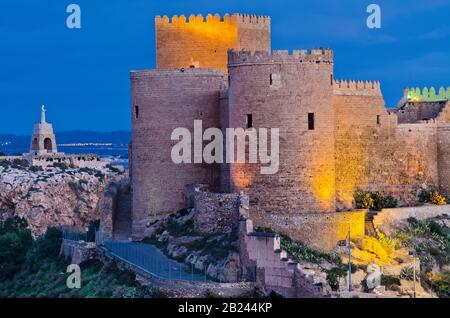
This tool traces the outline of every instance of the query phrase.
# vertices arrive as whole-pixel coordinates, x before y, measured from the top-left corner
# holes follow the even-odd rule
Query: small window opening
[[[191,65],[188,67],[192,68],[195,68],[195,65]]]
[[[333,74],[331,74],[330,77],[331,82],[331,86],[333,86],[334,82],[333,84]]]
[[[228,74],[228,86],[230,86],[231,78],[230,74],[229,76]]]
[[[247,129],[252,128],[253,126],[253,121],[252,114],[247,114],[247,124],[246,122]]]
[[[271,73],[270,76],[270,85],[273,85],[273,77]]]
[[[310,130],[314,130],[315,128],[315,126],[314,113],[308,113],[308,129]]]
[[[139,117],[139,106],[137,105],[135,105],[135,118],[138,119]]]
[[[381,124],[381,120],[380,115],[377,115],[377,125],[380,125]]]

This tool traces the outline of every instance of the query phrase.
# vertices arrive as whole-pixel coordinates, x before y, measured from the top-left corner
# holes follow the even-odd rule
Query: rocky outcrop
[[[178,212],[168,217],[148,225],[145,231],[146,241],[153,244],[163,250],[166,255],[170,257],[186,264],[194,271],[207,275],[210,279],[221,282],[233,283],[239,281],[239,276],[240,260],[237,245],[238,245],[236,233],[217,234],[203,235],[195,231],[194,225],[195,213],[198,212],[194,209],[186,209]]]
[[[82,230],[91,221],[99,218],[98,204],[100,196],[109,180],[117,177],[117,172],[106,168],[100,170],[87,168],[71,169],[61,166],[41,168],[9,165],[4,162],[0,165],[0,222],[14,215],[25,218],[28,222],[33,235],[39,235],[44,233],[49,226],[67,226]]]

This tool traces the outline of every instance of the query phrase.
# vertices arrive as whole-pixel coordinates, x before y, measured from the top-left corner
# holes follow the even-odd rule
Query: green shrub
[[[380,191],[372,192],[374,193],[361,190],[357,190],[354,195],[354,199],[356,204],[356,208],[361,209],[369,209],[377,211],[381,211],[384,208],[395,208],[397,205],[397,201],[394,197],[390,196],[384,196]]]
[[[354,195],[354,199],[356,204],[356,208],[359,209],[372,209],[374,206],[374,201],[370,193],[361,190],[357,190]]]
[[[28,225],[25,219],[16,216],[6,220],[6,221],[0,224],[0,281],[13,277],[20,269],[26,259],[26,255],[33,242],[31,232],[27,227]]]
[[[432,189],[433,190],[422,190],[420,194],[419,195],[419,201],[423,203],[430,203],[436,205],[445,205],[449,203],[448,199],[437,191]]]
[[[400,274],[400,278],[403,279],[412,281],[414,278],[414,268],[411,266],[407,266],[402,268]]]
[[[285,235],[280,235],[281,239],[281,248],[287,252],[294,260],[299,261],[306,261],[311,262],[316,264],[320,264],[325,261],[340,266],[342,263],[342,261],[338,254],[334,253],[326,253],[317,249],[311,247],[301,242],[294,241],[289,237]]]
[[[340,286],[339,282],[340,278],[346,276],[347,274],[347,270],[345,266],[339,266],[341,267],[336,267],[326,271],[327,274],[326,279],[333,291],[337,291],[338,290]]]
[[[30,166],[29,170],[32,172],[39,172],[43,171],[43,168],[40,166]]]
[[[62,240],[63,234],[59,229],[51,227],[52,228],[48,228],[45,234],[38,237],[35,241],[32,247],[29,251],[27,255],[27,263],[31,265],[38,264],[41,260],[50,258],[54,258],[58,256]]]
[[[398,277],[389,275],[383,275],[385,274],[381,275],[381,285],[386,286],[386,288],[389,288],[394,285],[400,286],[401,284],[400,280]]]
[[[107,168],[111,171],[115,173],[122,174],[122,172],[119,168],[112,166],[114,165],[109,164],[105,167]]]
[[[62,170],[63,171],[68,170],[69,168],[69,167],[66,163],[62,163],[55,162],[52,166],[56,168],[58,168]]]
[[[433,290],[437,293],[439,297],[446,298],[450,298],[450,271],[444,271],[434,276],[432,280],[433,288]]]
[[[12,168],[19,169],[24,169],[29,167],[30,165],[30,163],[25,159],[14,159],[12,162]]]

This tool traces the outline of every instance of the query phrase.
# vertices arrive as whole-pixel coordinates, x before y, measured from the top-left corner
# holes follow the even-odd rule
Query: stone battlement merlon
[[[335,80],[333,87],[334,91],[334,95],[369,96],[382,96],[380,81],[365,81],[343,80]]]
[[[227,14],[222,16],[218,14],[209,14],[205,17],[201,14],[196,15],[192,14],[187,18],[183,15],[175,15],[170,18],[165,15],[163,17],[159,16],[155,16],[155,24],[156,28],[165,27],[182,27],[184,26],[205,23],[217,24],[222,23],[227,24],[252,25],[259,25],[270,26],[270,16],[263,16],[244,14],[239,14],[235,13],[231,15]]]
[[[237,51],[233,49],[228,50],[228,62],[229,66],[244,64],[255,64],[278,63],[316,63],[333,64],[333,52],[331,49],[327,49],[319,48],[321,49],[301,50],[293,50],[291,55],[288,50],[273,50],[272,52],[262,51],[251,52],[246,50]]]

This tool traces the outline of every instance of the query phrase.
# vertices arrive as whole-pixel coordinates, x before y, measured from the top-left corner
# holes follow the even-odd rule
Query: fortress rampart
[[[256,227],[268,227],[319,247],[330,249],[341,239],[345,239],[348,222],[362,233],[364,219],[361,213],[341,213],[354,209],[354,194],[357,189],[379,191],[397,198],[400,205],[414,205],[423,186],[436,187],[445,194],[450,195],[450,113],[448,89],[407,90],[400,108],[387,111],[379,81],[335,80],[333,51],[329,49],[297,50],[270,50],[270,17],[238,14],[220,16],[209,14],[205,16],[155,17],[157,70],[131,72],[131,105],[133,140],[130,153],[133,190],[133,236],[138,238],[150,222],[185,207],[184,188],[186,184],[201,183],[210,184],[215,191],[249,194],[249,213]],[[169,153],[177,141],[169,140],[173,129],[182,126],[192,132],[195,119],[203,120],[203,128],[218,127],[225,133],[225,128],[244,128],[248,132],[262,128],[279,128],[279,169],[275,174],[261,175],[261,164],[173,164]],[[216,229],[210,210],[222,211],[217,198],[222,198],[222,193],[205,196],[202,228]]]
[[[377,96],[382,97],[382,94],[380,84],[378,81],[364,81],[342,80],[338,80],[334,82],[334,95],[367,96]]]

